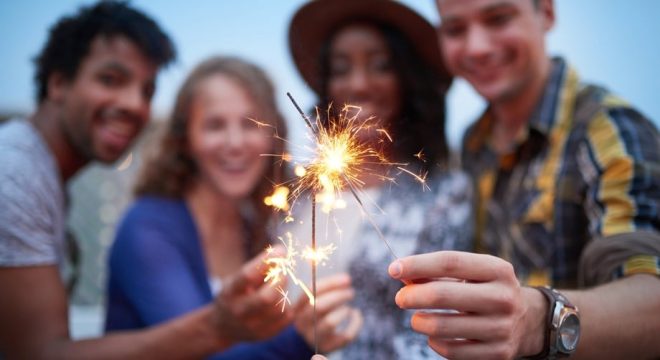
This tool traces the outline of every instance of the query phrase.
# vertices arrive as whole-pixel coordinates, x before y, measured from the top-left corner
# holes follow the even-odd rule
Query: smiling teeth
[[[134,127],[132,124],[120,121],[108,121],[107,123],[107,127],[112,131],[122,136],[130,136],[132,135],[134,131]]]

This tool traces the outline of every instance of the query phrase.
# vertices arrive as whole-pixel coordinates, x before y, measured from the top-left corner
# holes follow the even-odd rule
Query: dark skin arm
[[[100,338],[73,342],[69,337],[67,296],[57,268],[53,266],[43,266],[8,268],[0,268],[0,288],[2,292],[0,299],[0,352],[10,358],[51,359],[143,358],[176,359],[201,358],[225,349],[238,341],[267,338],[277,333],[291,322],[291,313],[283,313],[276,304],[280,297],[276,290],[263,284],[263,255],[246,264],[239,272],[228,280],[225,287],[214,303],[161,325],[140,331],[119,332]]]

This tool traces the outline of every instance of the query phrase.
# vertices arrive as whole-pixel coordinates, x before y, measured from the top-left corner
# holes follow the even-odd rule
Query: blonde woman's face
[[[250,195],[265,174],[270,159],[261,155],[272,152],[274,141],[271,128],[258,126],[252,119],[266,122],[252,98],[239,83],[224,75],[216,74],[204,79],[197,85],[192,104],[189,125],[189,145],[191,154],[199,169],[201,182],[205,182],[222,195],[234,199],[243,199]]]

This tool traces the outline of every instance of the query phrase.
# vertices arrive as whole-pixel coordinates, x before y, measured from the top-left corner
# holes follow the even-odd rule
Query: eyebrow
[[[122,75],[127,76],[133,75],[132,74],[131,70],[126,67],[126,66],[119,62],[112,60],[101,65],[99,69],[102,70],[107,70],[116,71],[122,73]]]

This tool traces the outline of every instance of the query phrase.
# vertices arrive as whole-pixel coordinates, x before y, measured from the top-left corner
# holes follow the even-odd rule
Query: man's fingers
[[[355,291],[351,288],[348,288],[325,293],[321,295],[316,298],[316,311],[319,316],[323,316],[334,309],[340,306],[345,304],[353,299],[355,295]]]
[[[505,261],[494,256],[455,251],[440,251],[436,252],[409,256],[399,259],[390,264],[388,271],[393,278],[413,282],[417,279],[434,279],[447,277],[478,282],[491,281],[513,273],[513,269],[511,265]]]
[[[511,313],[515,308],[515,298],[511,288],[496,285],[500,283],[467,283],[452,281],[437,280],[429,283],[407,285],[398,292],[395,298],[396,305],[404,309],[449,309],[463,312],[484,313]]]
[[[429,346],[439,354],[449,359],[455,360],[493,358],[500,359],[510,359],[515,357],[515,351],[512,344],[504,342],[483,342],[467,340],[461,340],[457,339],[453,340],[429,338]]]
[[[470,314],[458,313],[434,313],[419,311],[414,314],[411,320],[411,327],[417,332],[436,339],[466,339],[484,341],[493,341],[498,340],[507,341],[510,334],[509,323],[507,323],[506,318],[501,318],[490,316],[475,316]]]

